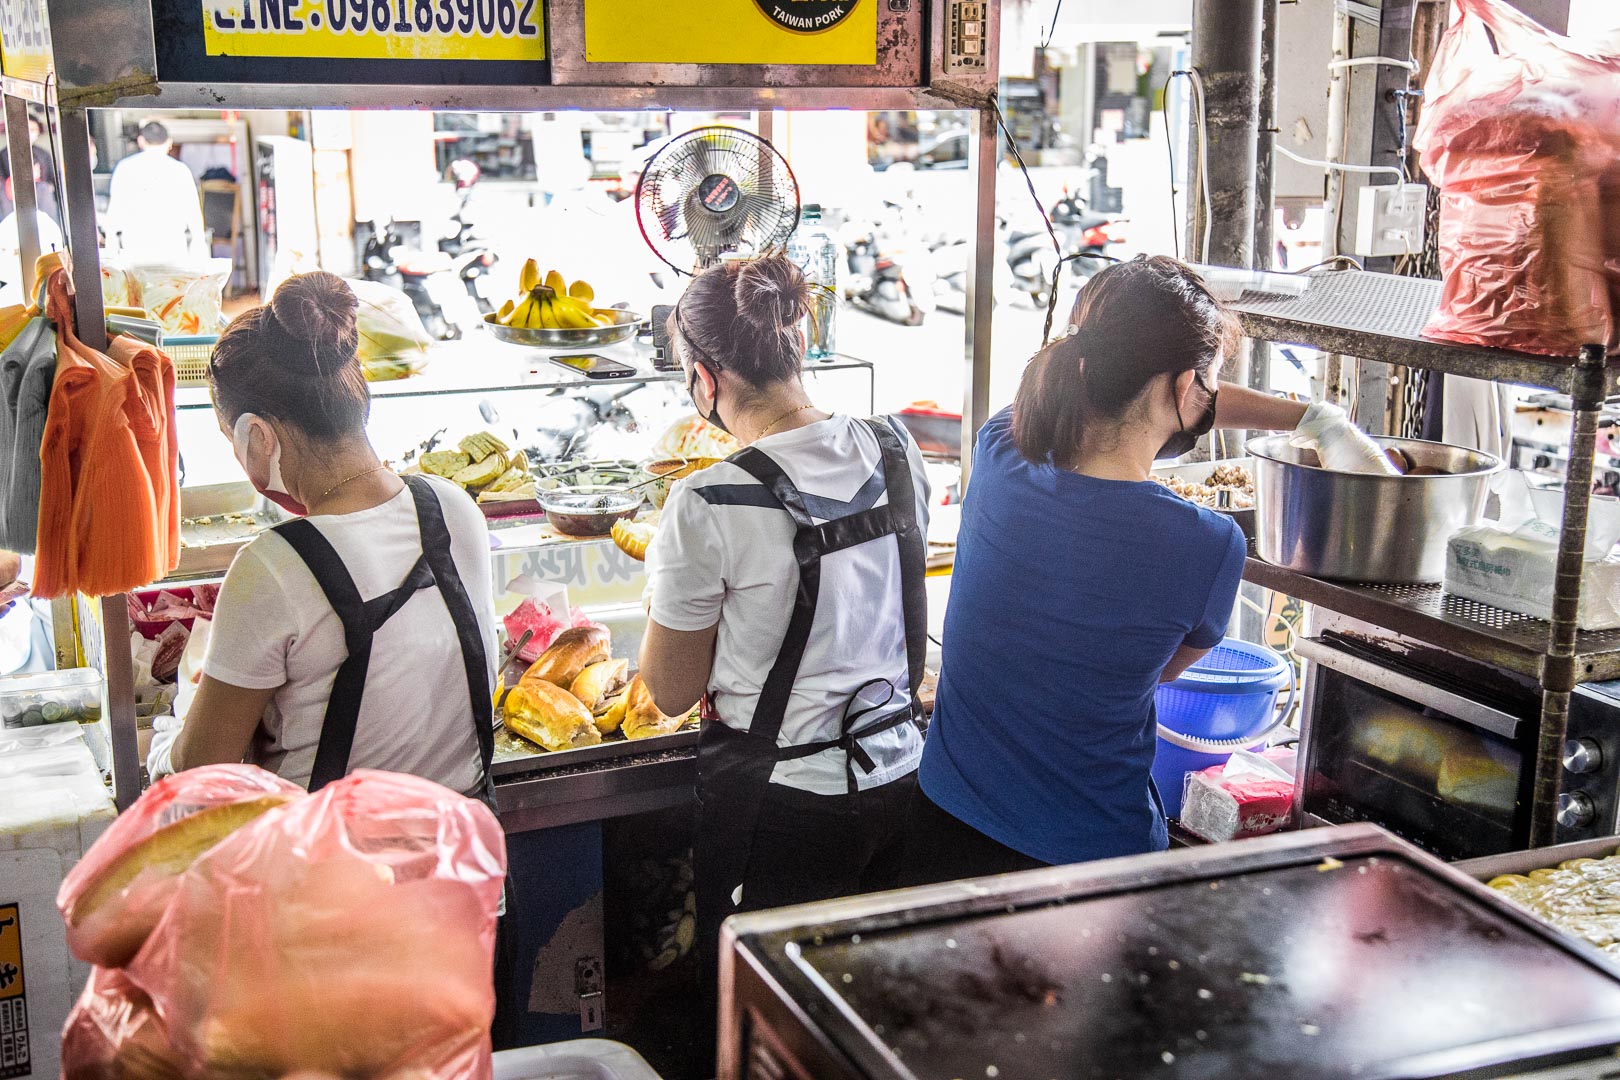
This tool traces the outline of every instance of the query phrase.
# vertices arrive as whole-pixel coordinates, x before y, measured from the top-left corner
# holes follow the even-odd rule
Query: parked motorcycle
[[[1105,255],[1109,246],[1124,241],[1118,227],[1125,221],[1121,217],[1091,211],[1080,196],[1066,191],[1049,211],[1048,216],[1063,248],[1065,258],[1077,255]],[[1058,255],[1046,230],[1009,230],[1007,237],[1007,262],[1016,292],[1028,295],[1037,307],[1044,307],[1048,302]],[[1067,264],[1076,281],[1085,282],[1106,264],[1106,260],[1097,258],[1074,258]]]
[[[453,230],[438,240],[435,251],[413,250],[402,237],[394,221],[374,221],[362,250],[361,267],[362,277],[401,289],[411,300],[429,334],[440,340],[458,339],[474,332],[483,315],[495,310],[488,279],[497,260],[466,211],[479,176],[478,166],[469,161],[456,161],[449,170],[459,196],[458,208],[449,220]]]
[[[923,245],[912,240],[912,214],[899,202],[885,199],[877,222],[848,221],[839,231],[846,250],[846,274],[843,283],[844,296],[853,305],[885,319],[907,326],[920,326],[935,305],[931,262]]]

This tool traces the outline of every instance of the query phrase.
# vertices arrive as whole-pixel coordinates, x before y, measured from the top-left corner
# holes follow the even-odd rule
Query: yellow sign
[[[0,68],[7,77],[43,84],[51,71],[51,44],[43,0],[0,0]]]
[[[585,0],[585,54],[589,62],[781,65],[874,65],[877,61],[877,6],[883,0]]]
[[[0,1001],[21,997],[25,994],[19,905],[15,904],[0,905]]]
[[[542,61],[546,58],[543,0],[201,0],[206,52],[211,56],[353,59]]]

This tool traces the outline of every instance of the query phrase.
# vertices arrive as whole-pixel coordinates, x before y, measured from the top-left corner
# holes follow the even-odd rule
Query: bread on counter
[[[570,684],[569,690],[593,715],[605,712],[611,706],[613,697],[622,690],[629,679],[629,661],[625,659],[610,659],[587,665]]]
[[[543,679],[532,679],[526,675],[507,696],[504,706],[505,724],[513,733],[531,741],[550,751],[569,749],[601,743],[601,734],[585,706],[567,690]]]
[[[625,695],[625,711],[622,727],[626,739],[636,740],[671,734],[683,726],[688,721],[688,716],[669,717],[661,713],[641,677],[637,675],[632,681]]]
[[[569,628],[560,632],[546,650],[523,675],[521,682],[544,681],[565,689],[570,687],[586,667],[610,659],[611,640],[609,632],[602,626],[589,625]]]

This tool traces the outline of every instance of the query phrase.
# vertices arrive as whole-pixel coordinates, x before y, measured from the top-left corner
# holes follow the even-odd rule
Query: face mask
[[[285,491],[286,486],[280,470],[281,449],[279,441],[266,423],[254,413],[243,413],[233,427],[233,453],[257,491],[287,511],[298,516],[307,516],[307,508]],[[270,459],[267,484],[262,487],[252,480],[252,474],[248,462],[248,452],[251,430],[255,422],[264,426],[274,444]]]
[[[1193,449],[1199,439],[1213,428],[1215,420],[1217,390],[1205,387],[1202,381],[1195,375],[1194,383],[1207,397],[1206,409],[1189,428],[1181,417],[1179,401],[1176,402],[1179,431],[1170,436],[1156,454],[1156,459],[1166,459],[1178,457]],[[1172,375],[1172,393],[1175,383]]]
[[[712,401],[710,414],[704,415],[698,405],[696,395],[696,381],[697,361],[690,366],[687,387],[689,395],[693,402],[694,411],[706,422],[727,434],[731,434],[728,428],[720,418],[718,412],[718,379],[715,377],[715,390]]]

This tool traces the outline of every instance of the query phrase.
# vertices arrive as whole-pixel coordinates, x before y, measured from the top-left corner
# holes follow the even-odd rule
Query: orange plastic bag
[[[254,766],[224,763],[191,770],[159,781],[121,814],[63,880],[56,902],[67,924],[67,942],[74,955],[88,963],[116,967],[128,962],[149,936],[179,885],[179,873],[215,838],[276,805],[307,796],[302,788]]]
[[[1455,0],[1459,17],[1446,32],[1425,89],[1425,103],[1414,140],[1426,172],[1441,189],[1439,251],[1443,279],[1442,301],[1425,332],[1428,337],[1572,358],[1584,344],[1620,344],[1620,205],[1603,197],[1620,185],[1620,57],[1599,54],[1547,30],[1499,0]]]
[[[180,875],[158,923],[117,980],[98,972],[69,1019],[63,1060],[85,1066],[85,1075],[162,1075],[161,1062],[177,1062],[187,1080],[224,1075],[279,1077],[306,1070],[360,1079],[410,1071],[414,1080],[487,1080],[491,1074],[489,1028],[494,1014],[493,953],[495,922],[505,876],[504,835],[486,806],[418,777],[364,770],[269,811],[216,842]],[[167,1053],[154,1051],[158,1028],[166,1029]],[[160,1064],[143,1073],[124,1067],[132,1054],[136,1065]]]

